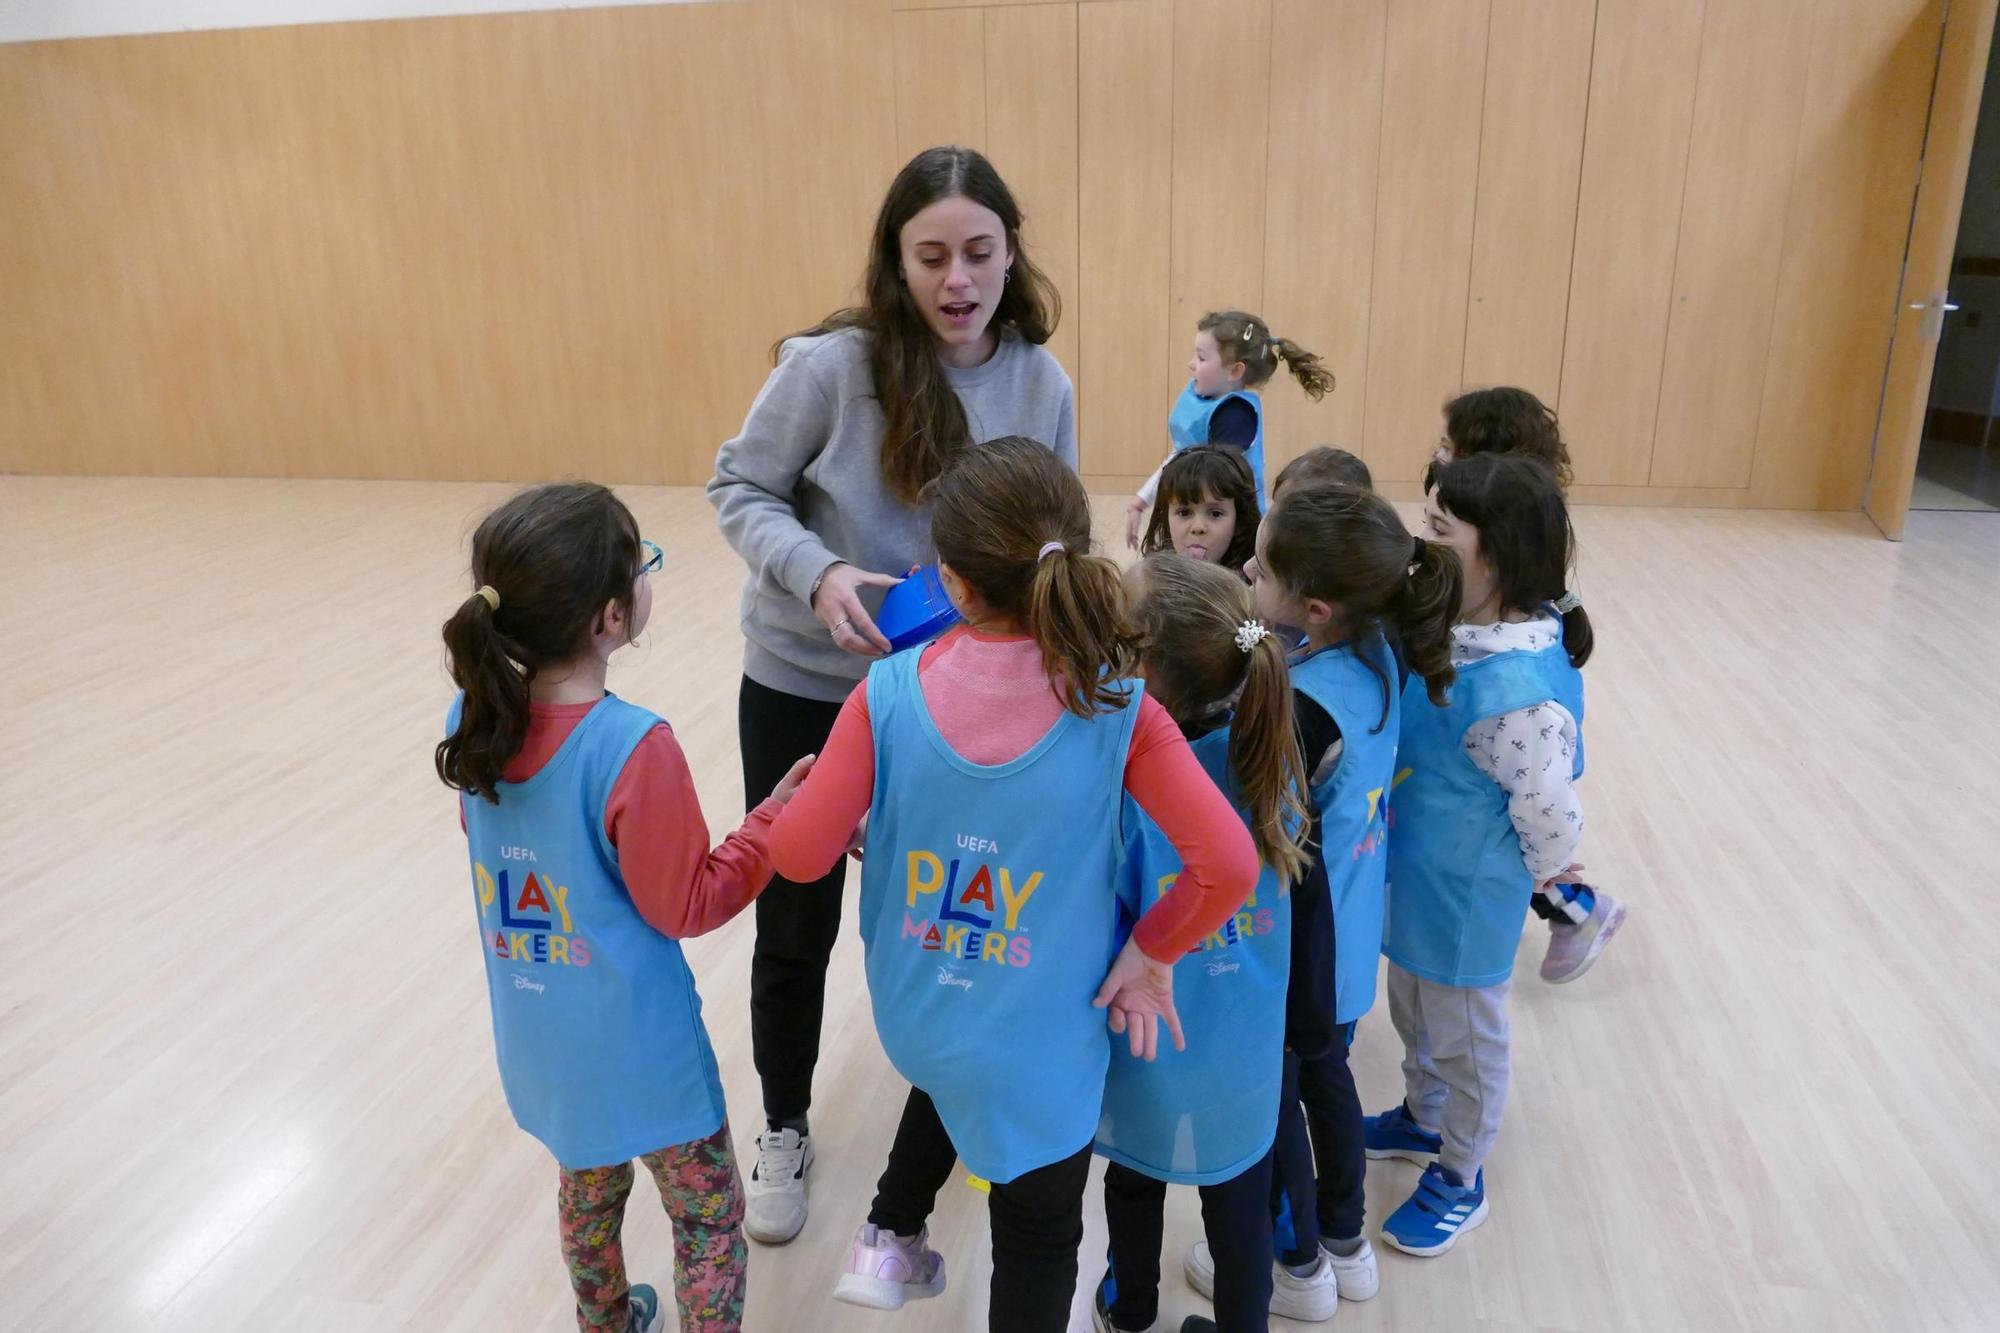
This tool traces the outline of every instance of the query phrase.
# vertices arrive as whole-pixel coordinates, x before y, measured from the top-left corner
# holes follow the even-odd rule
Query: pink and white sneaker
[[[907,1301],[934,1297],[944,1292],[946,1281],[944,1258],[929,1248],[927,1228],[906,1239],[866,1224],[857,1233],[845,1270],[834,1290],[835,1299],[849,1304],[887,1311],[899,1310]]]
[[[1540,978],[1551,984],[1564,984],[1580,977],[1595,963],[1624,921],[1627,910],[1618,899],[1600,890],[1595,890],[1595,902],[1587,919],[1579,924],[1558,924],[1551,927],[1549,945],[1540,969]]]

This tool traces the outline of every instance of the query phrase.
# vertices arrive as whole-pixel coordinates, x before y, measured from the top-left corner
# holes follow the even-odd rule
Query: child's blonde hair
[[[1291,692],[1284,648],[1277,635],[1254,621],[1249,586],[1222,566],[1157,553],[1140,563],[1134,618],[1143,637],[1149,689],[1179,723],[1190,724],[1235,698],[1229,743],[1229,772],[1249,814],[1250,829],[1261,860],[1288,882],[1296,882],[1308,868],[1305,765],[1293,724]]]
[[[1271,379],[1282,361],[1312,400],[1318,400],[1335,387],[1334,377],[1318,357],[1288,339],[1276,337],[1261,318],[1240,310],[1209,311],[1198,323],[1198,330],[1213,334],[1223,366],[1241,363],[1245,369],[1242,387],[1248,389]]]

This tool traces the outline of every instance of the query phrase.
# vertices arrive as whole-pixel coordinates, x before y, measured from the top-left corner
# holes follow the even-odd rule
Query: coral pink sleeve
[[[1145,697],[1128,756],[1124,787],[1159,826],[1184,862],[1175,887],[1139,918],[1132,935],[1139,948],[1154,961],[1171,964],[1228,920],[1252,892],[1261,869],[1253,841],[1240,816],[1199,764],[1178,728],[1156,698]]]
[[[872,801],[874,778],[874,748],[865,681],[851,692],[810,775],[782,810],[772,828],[770,844],[773,864],[778,874],[794,882],[808,883],[826,874],[847,850],[853,833]]]
[[[652,728],[630,755],[611,792],[605,811],[605,834],[618,849],[621,872],[636,907],[649,925],[675,939],[699,936],[727,922],[749,905],[768,884],[773,873],[767,838],[780,804],[767,799],[750,812],[743,825],[711,851],[707,829],[686,757],[665,724]]]

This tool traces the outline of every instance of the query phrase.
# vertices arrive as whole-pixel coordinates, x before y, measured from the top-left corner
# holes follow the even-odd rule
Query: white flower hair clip
[[[1252,619],[1243,622],[1235,632],[1234,641],[1239,650],[1247,654],[1253,650],[1262,640],[1270,636],[1272,631],[1259,621]]]

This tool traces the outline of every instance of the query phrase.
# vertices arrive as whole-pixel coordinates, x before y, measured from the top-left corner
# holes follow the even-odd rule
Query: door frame
[[[1888,540],[1902,540],[1921,444],[1974,138],[1999,0],[1948,0],[1904,265],[1864,508]]]

